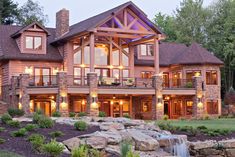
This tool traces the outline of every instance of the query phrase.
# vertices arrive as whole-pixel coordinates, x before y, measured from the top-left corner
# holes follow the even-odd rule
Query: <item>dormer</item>
[[[33,23],[24,27],[12,35],[11,37],[15,39],[18,46],[21,52],[21,53],[34,54],[46,54],[47,46],[47,36],[49,36],[50,35],[48,31],[40,24],[36,22]]]

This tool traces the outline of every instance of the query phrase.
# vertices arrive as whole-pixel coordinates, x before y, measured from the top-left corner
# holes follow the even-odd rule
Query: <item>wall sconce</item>
[[[67,103],[63,102],[61,104],[61,108],[62,110],[66,110],[68,106]]]
[[[53,75],[58,75],[56,74],[60,71],[58,67],[54,68],[53,69]]]
[[[160,103],[157,103],[157,107],[160,108],[162,107],[162,103],[158,102]]]
[[[98,108],[98,103],[94,102],[91,104],[91,108],[96,109]]]
[[[121,104],[119,105],[123,105],[123,101],[121,99],[119,103]]]
[[[115,103],[111,100],[110,103],[112,105]]]
[[[162,96],[158,96],[157,98],[157,102],[160,103],[162,103]]]
[[[26,66],[25,69],[25,73],[31,75],[33,74],[33,67],[31,66]]]
[[[198,108],[202,108],[203,107],[202,98],[200,95],[198,98],[198,102],[197,106]]]
[[[110,65],[109,68],[112,69],[113,69],[113,65]]]
[[[20,103],[18,103],[18,108],[21,109],[22,109],[22,104]]]
[[[97,97],[97,93],[96,92],[92,92],[91,95],[92,98],[96,98]]]
[[[85,100],[82,100],[82,105],[85,105]]]

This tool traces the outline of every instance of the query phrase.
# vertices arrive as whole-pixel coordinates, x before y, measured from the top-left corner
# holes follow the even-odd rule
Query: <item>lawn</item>
[[[219,119],[203,120],[167,120],[167,122],[168,122],[174,126],[180,126],[178,127],[187,126],[191,126],[195,128],[199,126],[205,126],[209,129],[227,129],[231,131],[235,131],[235,118],[227,118],[225,119]],[[157,123],[166,122],[165,120],[160,120],[162,121],[158,121]]]
[[[0,157],[24,157],[11,152],[0,150]]]

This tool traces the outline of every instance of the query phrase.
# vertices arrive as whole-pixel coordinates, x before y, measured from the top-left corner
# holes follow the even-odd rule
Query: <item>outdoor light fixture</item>
[[[112,105],[115,103],[111,100],[110,103]]]
[[[91,95],[92,98],[96,98],[97,97],[97,93],[96,92],[92,92]]]
[[[157,98],[157,101],[158,103],[162,103],[162,96],[159,95]]]
[[[120,101],[120,105],[123,105],[123,101],[121,99]]]
[[[20,103],[18,103],[18,108],[21,109],[22,109],[22,104]]]

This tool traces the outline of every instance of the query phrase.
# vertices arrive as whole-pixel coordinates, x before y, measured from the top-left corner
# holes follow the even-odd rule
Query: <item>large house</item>
[[[36,22],[24,27],[18,26],[0,25],[0,61],[1,105],[22,108],[28,114],[40,108],[49,117],[54,111],[60,111],[65,117],[70,112],[86,112],[92,116],[97,116],[100,111],[105,112],[107,116],[119,117],[127,114],[133,118],[142,119],[159,119],[166,115],[173,119],[181,117],[201,117],[206,115],[217,116],[221,114],[221,106],[220,85],[221,79],[220,68],[224,63],[196,42],[190,45],[162,42],[165,36],[161,30],[148,19],[146,14],[132,2],[128,2],[117,7],[70,26],[69,21],[69,11],[65,9],[60,10],[56,15],[56,28],[46,28]]]

